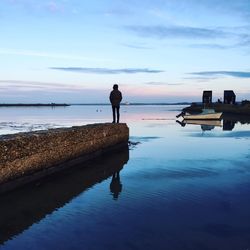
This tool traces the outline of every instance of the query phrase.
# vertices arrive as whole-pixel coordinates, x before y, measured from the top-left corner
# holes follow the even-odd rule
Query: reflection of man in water
[[[117,123],[119,123],[120,114],[119,111],[120,107],[120,103],[122,99],[122,93],[118,90],[118,86],[119,85],[115,84],[113,86],[113,91],[111,91],[110,96],[109,98],[112,106],[113,116],[113,123],[115,123],[116,121],[116,114],[117,112]]]
[[[113,195],[113,199],[116,200],[118,199],[118,197],[122,190],[122,185],[120,181],[119,171],[115,173],[114,173],[112,177],[112,179],[110,185],[110,190]]]

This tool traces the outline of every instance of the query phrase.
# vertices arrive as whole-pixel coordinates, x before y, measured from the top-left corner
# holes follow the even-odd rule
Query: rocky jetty
[[[126,124],[115,124],[107,123],[103,124],[95,124],[83,126],[67,128],[54,129],[43,131],[20,133],[12,135],[0,136],[0,193],[15,187],[39,178],[50,173],[75,164],[78,160],[82,161],[84,159],[88,160],[112,148],[127,144],[129,136],[129,130]]]

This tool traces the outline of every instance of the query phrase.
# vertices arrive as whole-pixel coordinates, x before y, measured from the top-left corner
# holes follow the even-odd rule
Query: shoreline
[[[245,115],[250,115],[250,105],[248,104],[232,104],[216,103],[212,103],[210,104],[206,104],[206,106],[205,108],[209,108],[213,109],[217,112],[222,112],[226,114]],[[204,104],[193,104],[189,106],[182,109],[183,112],[187,112],[192,114],[201,113],[202,111],[203,108],[204,110]]]
[[[48,107],[46,106],[53,107],[70,106],[70,104],[62,103],[63,104],[59,103],[60,104],[54,103],[42,104],[42,103],[26,104],[19,103],[15,104],[0,104],[0,107]]]
[[[45,104],[41,103],[37,103],[31,104],[33,103],[28,104],[20,103],[16,103],[6,104],[2,103],[1,105],[0,103],[0,107],[45,107],[50,106],[54,107],[61,106],[109,106],[112,104],[108,103],[72,103],[68,104],[64,103],[51,103]],[[124,103],[119,104],[122,106],[142,106],[159,105],[170,105],[168,106],[175,105],[191,105],[191,103],[187,102],[183,102],[179,103],[128,103],[130,104]]]

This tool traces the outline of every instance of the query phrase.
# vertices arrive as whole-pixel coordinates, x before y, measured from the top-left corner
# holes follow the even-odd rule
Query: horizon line
[[[62,102],[54,103],[55,102],[47,103],[43,102],[33,103],[22,103],[18,102],[14,103],[13,102],[11,103],[0,103],[0,106],[19,106],[17,105],[24,106],[47,106],[68,106],[87,105],[103,105],[107,106],[112,104],[109,103],[60,103]],[[139,105],[188,105],[192,103],[193,102],[131,102],[132,103],[128,102],[124,103],[121,103],[120,106]],[[195,102],[198,103],[200,102]]]

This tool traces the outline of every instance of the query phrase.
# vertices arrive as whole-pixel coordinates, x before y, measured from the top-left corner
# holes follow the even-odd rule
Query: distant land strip
[[[9,103],[11,104],[5,103],[0,103],[0,107],[52,107],[69,106],[73,106],[71,105],[78,106],[107,106],[112,105],[109,103],[73,103],[69,104],[63,103],[32,103],[27,104],[23,103]],[[191,105],[191,103],[187,102],[180,102],[178,103],[121,103],[121,105],[129,105],[133,106],[148,105]]]
[[[51,106],[49,107],[65,106],[70,106],[70,104],[64,104],[66,103],[61,104],[53,103],[43,104],[39,103],[29,104],[18,103],[16,104],[0,104],[0,107],[44,107]]]
[[[121,105],[129,105],[134,106],[139,105],[137,106],[142,105],[191,105],[191,102],[180,102],[176,103],[121,103]],[[95,105],[99,106],[112,105],[109,103],[72,103],[69,105],[75,105],[90,106]]]

